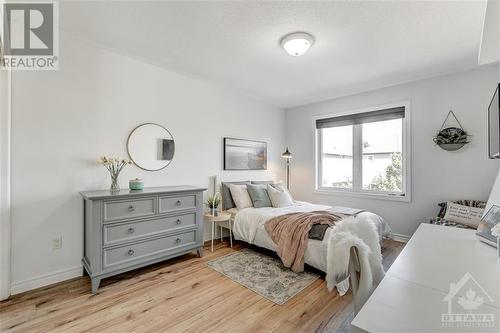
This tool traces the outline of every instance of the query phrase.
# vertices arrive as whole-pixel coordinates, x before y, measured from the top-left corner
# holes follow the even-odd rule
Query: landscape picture
[[[267,142],[229,138],[224,138],[224,170],[267,170]]]

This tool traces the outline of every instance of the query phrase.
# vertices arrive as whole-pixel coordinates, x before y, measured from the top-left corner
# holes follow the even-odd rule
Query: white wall
[[[11,275],[10,271],[11,245],[11,228],[10,205],[11,195],[10,184],[11,158],[10,160],[11,149],[11,134],[10,130],[11,126],[11,71],[3,68],[0,71],[0,300],[6,299],[10,294],[10,287]]]
[[[437,203],[444,201],[469,198],[487,200],[498,168],[498,162],[487,159],[487,108],[499,78],[497,64],[466,72],[409,83],[286,110],[286,142],[294,156],[292,160],[292,192],[299,199],[326,204],[356,207],[372,211],[382,216],[390,225],[395,233],[408,236],[414,232],[420,223],[437,214]],[[365,199],[336,195],[329,196],[314,194],[314,151],[312,121],[312,116],[353,110],[407,100],[411,100],[412,120],[412,201],[408,203],[373,199]],[[432,137],[440,127],[449,109],[454,111],[464,127],[472,136],[472,142],[461,150],[454,152],[446,152],[433,144]]]
[[[129,132],[140,123],[154,122],[164,125],[175,137],[176,153],[171,164],[163,170],[156,172],[143,171],[136,167],[128,167],[120,177],[121,187],[128,187],[128,178],[143,177],[147,186],[191,184],[208,187],[210,175],[222,174],[224,178],[241,179],[259,179],[282,178],[283,165],[280,156],[284,146],[284,111],[233,91],[187,77],[77,41],[65,35],[61,41],[60,70],[43,72],[15,72],[13,77],[12,170],[12,280],[14,293],[80,274],[83,249],[83,219],[82,200],[77,191],[109,188],[110,181],[106,170],[94,162],[102,154],[126,157],[126,142]],[[268,171],[222,173],[222,140],[224,136],[264,140],[268,142]],[[52,239],[60,234],[63,238],[63,247],[59,250],[52,250]]]

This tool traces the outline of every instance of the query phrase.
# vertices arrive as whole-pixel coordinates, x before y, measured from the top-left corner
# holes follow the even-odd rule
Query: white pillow
[[[251,199],[247,190],[247,186],[245,185],[240,185],[230,184],[229,188],[231,193],[232,198],[237,208],[240,209],[251,207],[253,207],[253,203]]]
[[[274,208],[286,207],[290,206],[294,204],[294,201],[289,191],[285,188],[280,185],[268,185],[267,188],[268,193],[272,204]]]
[[[482,208],[471,207],[458,204],[451,202],[447,202],[446,211],[444,218],[446,220],[466,225],[475,228],[479,227],[478,226],[484,211],[484,209]]]

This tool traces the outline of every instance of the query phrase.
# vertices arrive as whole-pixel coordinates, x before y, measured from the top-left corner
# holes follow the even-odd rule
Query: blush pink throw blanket
[[[302,272],[304,269],[304,255],[307,247],[309,232],[314,224],[327,224],[331,227],[337,222],[343,219],[346,215],[334,213],[326,211],[317,211],[315,212],[291,213],[275,217],[269,220],[265,224],[265,229],[278,248],[277,253],[281,259],[285,267],[289,267],[295,272]]]

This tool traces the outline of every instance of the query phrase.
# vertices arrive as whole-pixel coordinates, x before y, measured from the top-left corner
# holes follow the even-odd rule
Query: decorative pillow
[[[229,188],[232,196],[232,198],[237,208],[240,209],[251,207],[253,207],[253,204],[251,199],[247,190],[247,185],[240,185],[230,184]]]
[[[294,204],[294,201],[291,195],[288,190],[280,185],[267,185],[267,191],[271,201],[273,207],[277,208],[290,206]]]
[[[255,208],[269,207],[273,207],[269,197],[267,190],[267,186],[263,184],[248,184],[247,187],[248,192],[251,199]]]
[[[484,209],[486,206],[486,202],[477,200],[458,200],[456,201],[452,201],[453,203],[471,207],[482,208]],[[437,216],[440,218],[444,218],[446,211],[447,206],[447,202],[443,202],[438,204],[440,208],[440,210]]]
[[[447,202],[445,216],[444,214],[444,219],[450,221],[463,224],[472,227],[476,228],[478,226],[482,216],[484,212],[484,208],[480,208],[467,206],[458,204],[451,202]]]
[[[250,181],[242,181],[238,182],[222,182],[221,184],[222,204],[222,208],[223,210],[227,210],[233,208],[237,207],[236,206],[233,200],[229,187],[231,184],[242,185],[250,184]]]
[[[439,217],[432,217],[429,222],[431,224],[447,226],[458,228],[461,228],[474,230],[477,229],[463,224],[450,221],[444,219]]]

